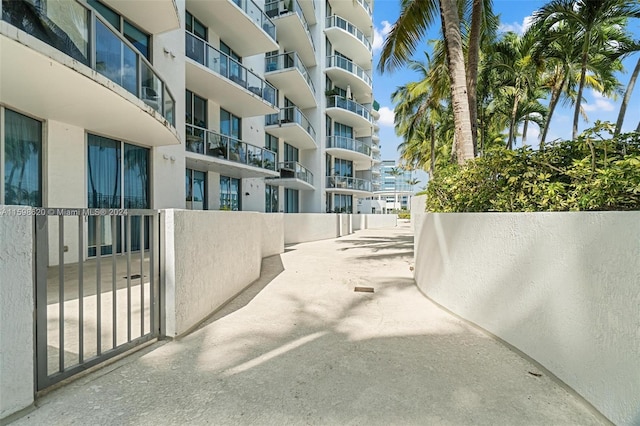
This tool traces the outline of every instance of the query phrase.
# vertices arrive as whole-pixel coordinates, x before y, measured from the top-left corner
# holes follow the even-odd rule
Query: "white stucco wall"
[[[580,394],[616,425],[639,425],[640,419],[640,212],[530,213],[428,214],[422,219],[415,256],[415,278],[420,289],[436,302],[503,339],[533,358]]]
[[[334,214],[312,213],[299,213],[293,214],[289,213],[284,216],[285,244],[289,244],[326,239],[335,238],[339,235],[339,215]]]
[[[262,228],[261,251],[262,258],[274,255],[279,254],[284,252],[284,214],[280,213],[266,213],[260,215],[262,219]]]
[[[33,403],[34,391],[34,320],[33,243],[33,226],[31,217],[19,217],[7,215],[8,207],[0,207],[0,289],[0,419],[29,406]]]
[[[165,230],[165,286],[166,334],[173,337],[184,333],[197,324],[258,278],[260,273],[262,248],[261,244],[263,219],[259,213],[249,212],[166,210],[164,214]]]
[[[362,214],[352,214],[352,230],[355,231],[359,230],[366,229],[366,216],[368,215]]]
[[[397,215],[393,214],[370,214],[366,216],[367,229],[384,228],[389,227],[393,227],[397,226]]]

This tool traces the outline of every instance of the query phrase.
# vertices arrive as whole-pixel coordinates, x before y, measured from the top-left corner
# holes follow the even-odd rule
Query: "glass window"
[[[265,212],[278,212],[279,205],[278,204],[278,193],[279,187],[270,185],[265,185]]]
[[[240,194],[241,186],[240,181],[241,180],[225,176],[220,176],[220,210],[228,210],[237,211],[241,209],[240,200]]]
[[[92,7],[108,22],[115,28],[120,31],[121,30],[120,19],[120,15],[114,11],[110,8],[96,0],[88,0],[88,4]]]
[[[136,48],[145,58],[149,59],[150,55],[150,37],[145,33],[134,26],[125,20],[124,23],[124,31],[123,33],[126,39],[133,44]]]
[[[5,108],[4,112],[5,122],[5,134],[3,160],[4,168],[4,204],[11,205],[42,206],[42,177],[41,173],[42,167],[42,122]]]
[[[138,28],[132,23],[124,18],[112,9],[96,0],[88,0],[88,4],[96,10],[100,15],[129,41],[147,60],[151,61],[151,53],[150,49],[151,43],[151,36]],[[67,4],[70,2],[64,2]]]
[[[334,161],[334,168],[336,176],[349,177],[353,177],[353,162],[348,160],[340,159],[336,158]]]
[[[191,169],[187,168],[185,177],[186,189],[186,208],[196,210],[205,210],[208,208],[206,194],[206,179],[207,175],[206,172]]]
[[[194,17],[191,13],[187,11],[186,14],[186,31],[190,32],[204,40],[207,41],[207,27]]]
[[[299,191],[293,189],[285,188],[285,213],[299,213]]]
[[[285,142],[284,147],[284,161],[291,161],[295,162],[299,161],[299,150],[296,148],[292,146]]]
[[[208,118],[207,109],[207,99],[199,96],[188,90],[186,90],[186,123],[207,129]]]
[[[265,133],[265,147],[270,150],[276,153],[278,153],[278,138],[268,133]]]
[[[122,42],[115,34],[100,22],[96,22],[96,70],[117,84],[123,87],[130,92],[137,96],[137,57],[133,50],[126,46]]]
[[[150,203],[149,188],[149,149],[129,144],[124,144],[124,208],[139,209],[144,209],[149,208]]]
[[[334,125],[334,135],[351,139],[353,139],[353,128],[349,126],[339,123],[335,122]]]
[[[352,205],[353,199],[351,195],[339,194],[334,194],[334,213],[352,213],[353,211]]]
[[[236,116],[225,110],[221,108],[220,111],[220,132],[224,135],[233,137],[237,139],[241,139],[241,118]]]

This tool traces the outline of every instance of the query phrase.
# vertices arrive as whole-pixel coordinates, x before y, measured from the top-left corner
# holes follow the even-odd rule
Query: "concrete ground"
[[[410,268],[413,248],[412,235],[408,226],[390,229],[361,231],[342,238],[289,246],[283,255],[265,259],[262,278],[194,333],[178,340],[159,344],[38,399],[36,410],[17,421],[15,425],[48,424],[118,424],[168,425],[172,424],[259,425],[585,425],[604,423],[581,401],[532,364],[497,341],[437,307],[416,289]],[[354,292],[355,287],[374,287],[374,293]]]

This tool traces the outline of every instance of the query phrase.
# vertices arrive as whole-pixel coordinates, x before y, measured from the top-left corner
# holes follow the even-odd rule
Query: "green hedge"
[[[496,149],[462,166],[450,165],[437,171],[436,177],[430,181],[427,190],[427,210],[435,212],[482,212],[565,211],[592,210],[640,210],[640,133],[630,133],[607,139],[602,135],[611,130],[608,124],[597,123],[598,126],[583,133],[577,140],[553,143],[537,151],[527,147],[514,150]]]

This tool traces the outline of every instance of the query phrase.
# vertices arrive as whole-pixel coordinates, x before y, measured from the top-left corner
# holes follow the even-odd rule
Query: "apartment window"
[[[193,34],[206,41],[208,40],[207,35],[207,27],[194,17],[190,12],[186,11],[185,21],[185,27],[187,31]]]
[[[353,128],[349,126],[339,123],[335,122],[334,125],[334,136],[338,136],[353,139]]]
[[[229,112],[221,108],[220,111],[220,131],[223,135],[230,136],[234,138],[239,140],[242,138],[241,125],[241,118],[236,116]]]
[[[299,150],[296,148],[292,146],[287,143],[284,143],[284,161],[289,162],[298,162],[299,160]]]
[[[207,199],[206,192],[207,194],[206,182],[207,176],[206,172],[186,168],[185,178],[186,192],[186,208],[192,210],[205,210],[208,208],[207,203]]]
[[[334,161],[334,171],[336,176],[349,177],[353,177],[353,162],[348,160],[340,159],[336,158]]]
[[[221,40],[220,41],[220,51],[239,63],[243,62],[242,61],[242,57],[235,52],[225,43]]]
[[[334,213],[353,213],[353,198],[351,195],[339,194],[334,194]]]
[[[277,154],[278,152],[278,138],[270,134],[266,133],[265,134],[265,147],[270,150]]]
[[[133,145],[101,136],[88,134],[87,169],[88,208],[110,208],[145,209],[150,207],[150,149]],[[97,246],[97,236],[100,232],[101,248],[99,252],[103,255],[123,251],[125,238],[126,224],[121,218],[117,223],[115,236],[109,220],[100,220],[100,230],[95,216],[88,216],[88,256],[94,256],[98,253]],[[137,250],[141,249],[140,232],[141,223],[139,217],[131,217],[131,250]],[[147,239],[149,225],[148,218],[144,218],[145,235]],[[148,238],[144,243],[147,248]]]
[[[276,186],[269,185],[265,185],[265,212],[278,212],[278,192],[279,188]]]
[[[0,108],[0,134],[2,134],[1,145],[2,160],[0,164],[3,168],[4,182],[3,198],[0,203],[8,205],[42,206],[42,122],[8,109]]]
[[[285,213],[299,213],[299,191],[293,189],[285,188]]]
[[[208,117],[207,110],[207,99],[199,96],[188,90],[186,90],[186,123],[192,125],[204,128],[207,128]]]
[[[151,39],[150,35],[138,28],[133,24],[107,6],[96,0],[88,0],[88,4],[94,8],[98,13],[127,39],[145,58],[151,62]]]
[[[220,176],[220,210],[228,210],[237,211],[241,209],[240,201],[241,187],[240,179],[224,176]]]

